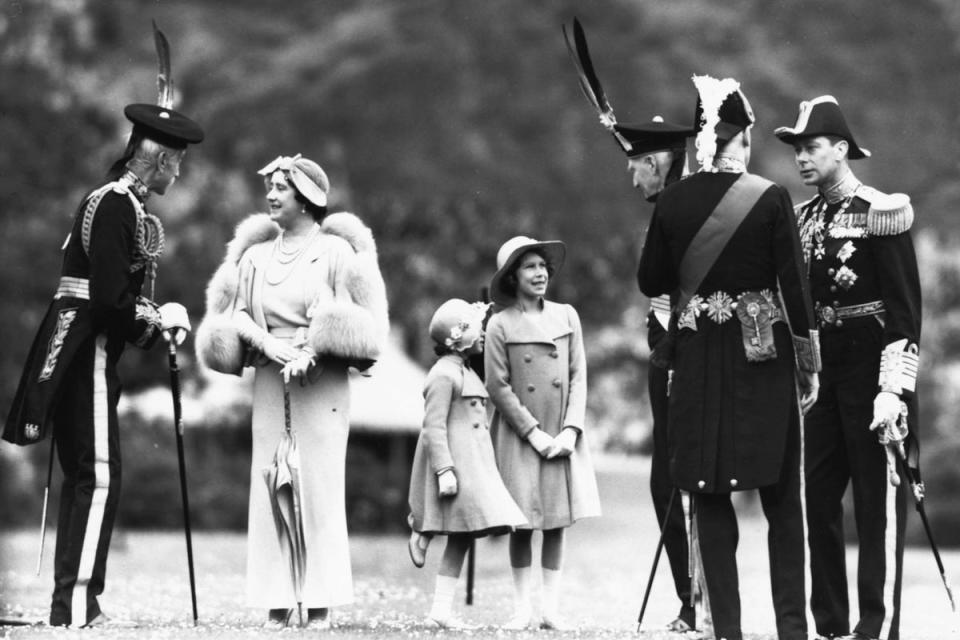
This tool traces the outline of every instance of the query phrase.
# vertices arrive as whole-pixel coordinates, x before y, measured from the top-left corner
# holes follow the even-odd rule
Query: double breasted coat
[[[410,483],[409,498],[414,530],[433,534],[470,533],[481,535],[504,532],[526,524],[526,520],[505,487],[497,469],[489,428],[487,412],[487,392],[482,381],[465,363],[461,355],[449,354],[440,358],[430,370],[424,385],[425,412],[422,431],[415,452]],[[439,497],[437,474],[446,469],[452,469],[457,477],[458,491],[455,496]]]
[[[771,183],[737,228],[696,290],[694,318],[677,329],[669,410],[669,445],[672,477],[678,489],[715,493],[773,485],[779,481],[791,424],[796,428],[799,418],[795,389],[794,341],[810,340],[810,330],[814,328],[811,304],[792,204],[786,189]],[[651,297],[674,292],[679,285],[679,267],[688,246],[740,173],[698,173],[665,189],[659,196],[639,265],[638,282],[642,292]],[[782,299],[790,329],[784,321],[771,323],[777,357],[761,362],[749,362],[744,348],[744,332],[748,330],[722,301],[735,300],[740,293],[762,290]]]
[[[580,319],[573,307],[544,300],[542,314],[534,320],[517,306],[510,306],[491,316],[487,326],[485,353],[486,386],[494,407],[491,429],[498,466],[504,483],[534,529],[550,529],[568,526],[580,518],[600,515],[601,508],[589,445],[589,430],[585,424],[586,396],[586,365]],[[567,425],[580,431],[574,452],[568,457],[545,459],[527,442],[526,437],[536,426],[554,437]]]

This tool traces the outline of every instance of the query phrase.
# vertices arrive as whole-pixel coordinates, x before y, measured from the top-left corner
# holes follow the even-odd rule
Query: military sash
[[[680,262],[678,270],[679,294],[676,309],[681,310],[685,308],[727,244],[732,236],[763,194],[773,183],[765,178],[744,172],[726,192],[689,244]]]

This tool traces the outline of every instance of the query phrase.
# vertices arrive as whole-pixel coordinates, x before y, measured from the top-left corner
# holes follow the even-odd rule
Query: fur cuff
[[[381,333],[373,313],[362,307],[352,303],[338,301],[326,306],[312,318],[309,330],[308,344],[320,355],[330,355],[347,359],[378,359],[382,344],[378,338]]]
[[[195,347],[197,356],[201,363],[213,370],[222,373],[240,375],[243,367],[245,348],[238,332],[231,318],[225,314],[208,314],[201,323],[196,332],[195,339]]]

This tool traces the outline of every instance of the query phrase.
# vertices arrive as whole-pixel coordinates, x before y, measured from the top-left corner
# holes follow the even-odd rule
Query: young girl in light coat
[[[580,518],[600,515],[600,503],[585,429],[586,365],[579,316],[572,306],[544,300],[550,277],[562,266],[566,247],[559,241],[540,242],[520,235],[504,243],[497,254],[498,269],[491,282],[491,298],[504,308],[488,320],[485,351],[486,387],[495,408],[491,429],[498,466],[506,487],[530,523],[510,535],[509,551],[515,589],[515,611],[506,628],[519,629],[539,626],[550,629],[563,629],[558,605],[565,528]],[[532,530],[542,530],[542,618],[534,618],[531,596]]]
[[[487,421],[487,393],[481,380],[468,364],[468,357],[483,351],[483,321],[487,306],[452,298],[440,306],[433,317],[429,331],[439,358],[428,374],[424,388],[425,416],[413,463],[409,495],[411,534],[408,549],[415,566],[423,566],[428,542],[433,535],[447,535],[447,543],[438,573],[432,607],[428,615],[429,624],[443,628],[470,629],[474,627],[452,614],[453,598],[465,555],[473,538],[506,532],[528,523],[504,486],[497,469]]]

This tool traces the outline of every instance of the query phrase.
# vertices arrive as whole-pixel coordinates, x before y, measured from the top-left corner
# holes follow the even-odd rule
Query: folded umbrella
[[[262,470],[267,485],[272,512],[283,554],[288,561],[300,626],[304,625],[302,599],[307,553],[303,526],[300,471],[301,467],[300,457],[295,434],[291,426],[289,390],[284,382],[284,428],[271,465]]]

